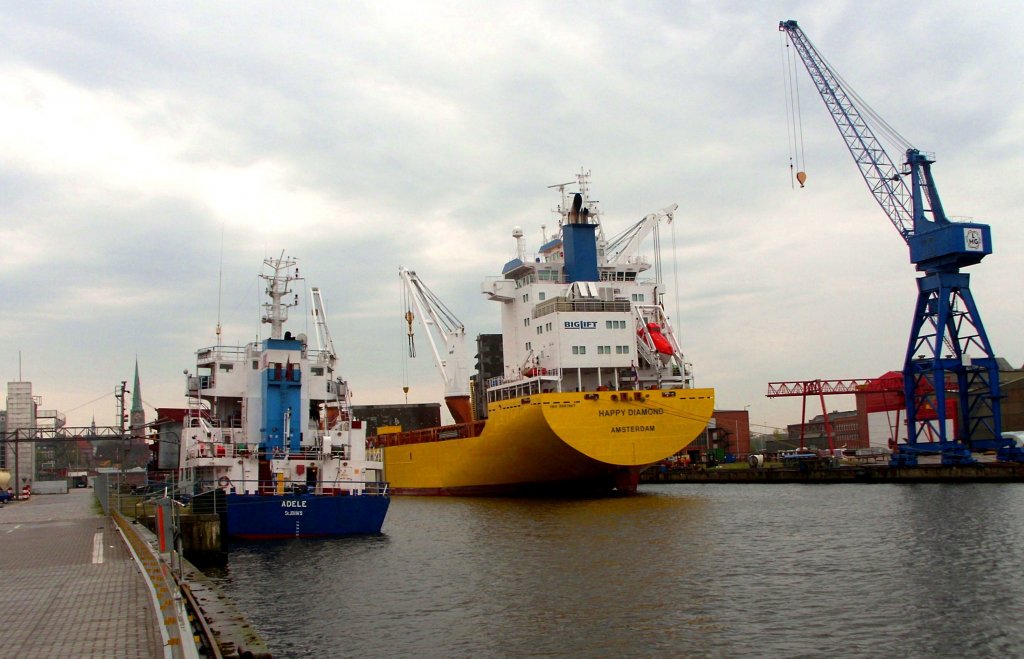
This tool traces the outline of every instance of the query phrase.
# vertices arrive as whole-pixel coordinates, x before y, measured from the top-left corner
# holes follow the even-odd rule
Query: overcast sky
[[[213,344],[219,316],[225,343],[248,342],[260,335],[258,270],[264,257],[285,252],[298,258],[309,285],[322,287],[343,370],[360,404],[402,402],[404,334],[397,270],[413,268],[465,323],[470,336],[499,330],[499,307],[479,294],[479,284],[516,253],[511,228],[522,225],[532,253],[558,199],[546,186],[570,180],[581,167],[592,171],[592,196],[602,202],[606,233],[615,234],[647,213],[678,202],[675,224],[661,232],[666,281],[681,286],[666,300],[699,386],[715,387],[719,409],[750,407],[752,423],[780,426],[800,420],[799,399],[765,399],[768,381],[875,376],[902,367],[916,291],[906,247],[869,193],[803,68],[799,72],[807,188],[791,189],[780,19],[795,18],[844,79],[915,146],[938,156],[934,170],[947,213],[991,224],[995,252],[971,270],[973,291],[996,353],[1021,367],[1024,163],[1023,8],[1012,2],[672,2],[370,2],[6,2],[0,8],[0,332],[0,379],[28,379],[45,407],[65,411],[70,425],[115,423],[114,388],[139,364],[147,408],[184,406],[183,370],[194,368],[195,349]],[[440,401],[442,387],[424,346],[408,366],[409,402]],[[850,409],[853,397],[834,397],[829,409]]]

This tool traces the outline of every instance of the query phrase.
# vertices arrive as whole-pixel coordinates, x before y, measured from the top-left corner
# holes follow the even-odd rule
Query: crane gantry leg
[[[971,451],[998,449],[1006,443],[999,436],[1001,425],[999,401],[1000,393],[998,365],[969,288],[969,274],[956,272],[937,272],[917,279],[919,291],[904,368],[904,391],[907,401],[908,442],[900,448],[898,464],[915,464],[918,452],[942,452],[944,464],[972,463]],[[951,391],[958,393],[955,414],[950,414],[946,394]],[[958,418],[958,427],[950,429],[948,421]]]

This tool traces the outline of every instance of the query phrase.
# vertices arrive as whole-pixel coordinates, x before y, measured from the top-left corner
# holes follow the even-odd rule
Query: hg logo
[[[965,249],[968,251],[984,251],[982,230],[974,228],[966,228],[964,231]]]

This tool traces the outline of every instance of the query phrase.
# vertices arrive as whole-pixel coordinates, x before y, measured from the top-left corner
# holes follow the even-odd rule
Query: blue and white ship
[[[351,416],[349,385],[337,372],[337,358],[327,326],[320,289],[310,288],[312,320],[316,328],[317,349],[308,345],[307,335],[283,331],[289,310],[300,302],[291,285],[301,280],[295,260],[283,256],[264,260],[263,278],[270,301],[264,304],[263,322],[271,326],[269,338],[243,346],[218,345],[198,350],[196,372],[187,374],[188,411],[184,419],[180,461],[182,482],[194,494],[221,487],[227,497],[227,537],[251,540],[342,536],[380,532],[390,503],[380,449],[367,449],[363,424]]]

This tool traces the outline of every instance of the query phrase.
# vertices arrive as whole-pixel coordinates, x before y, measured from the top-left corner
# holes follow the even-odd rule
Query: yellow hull
[[[384,457],[385,475],[394,494],[476,494],[623,489],[631,476],[633,489],[640,469],[686,448],[705,428],[714,408],[714,389],[677,389],[665,390],[548,393],[490,403],[488,419],[479,436],[394,445],[385,437]]]

